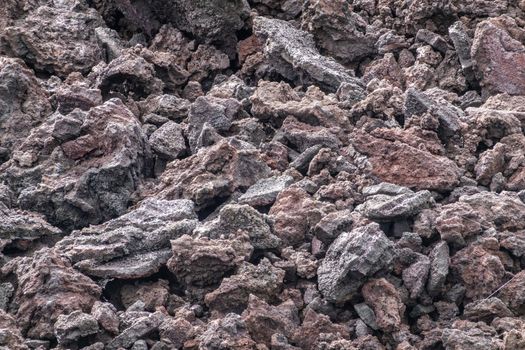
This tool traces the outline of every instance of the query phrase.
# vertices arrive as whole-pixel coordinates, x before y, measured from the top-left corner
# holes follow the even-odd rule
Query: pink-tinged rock
[[[525,48],[522,43],[525,36],[525,32],[517,26],[515,20],[507,16],[495,17],[479,23],[476,29],[471,50],[472,56],[476,63],[477,70],[481,77],[481,84],[485,92],[489,94],[500,93],[507,93],[513,95],[525,95],[525,71],[519,68],[525,66]]]
[[[376,322],[379,328],[387,332],[392,332],[400,329],[402,322],[405,306],[402,301],[398,290],[390,283],[386,279],[382,278],[369,281],[362,287],[362,293],[366,303],[368,305],[373,309],[376,316]]]

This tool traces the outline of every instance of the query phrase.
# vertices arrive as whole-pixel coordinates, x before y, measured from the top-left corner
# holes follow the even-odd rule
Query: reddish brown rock
[[[145,304],[145,309],[151,312],[155,311],[157,307],[166,305],[169,294],[169,284],[167,280],[157,280],[159,281],[134,284],[136,285],[128,284],[124,285],[120,291],[120,299],[124,307],[127,308],[139,300]]]
[[[477,69],[481,77],[482,86],[487,94],[502,93],[507,93],[513,95],[525,95],[525,73],[521,70],[516,68],[525,64],[525,48],[522,43],[525,36],[525,32],[517,26],[515,20],[508,16],[502,16],[495,18],[486,20],[477,25],[471,51],[472,56],[475,60]]]
[[[270,210],[269,215],[275,220],[274,229],[274,233],[287,245],[297,245],[301,243],[306,235],[319,221],[322,217],[330,212],[335,211],[334,207],[325,203],[316,201],[304,190],[294,187],[289,187],[279,194],[274,204]]]
[[[302,324],[295,332],[292,338],[293,342],[301,349],[314,350],[317,343],[324,334],[333,334],[338,336],[343,339],[350,339],[350,331],[348,326],[331,322],[328,316],[319,314],[311,309],[307,309]]]
[[[59,316],[78,310],[89,313],[93,304],[100,298],[101,288],[90,279],[73,269],[67,260],[60,258],[56,252],[44,249],[39,251],[33,258],[29,257],[15,259],[1,269],[3,274],[13,273],[16,277],[18,286],[15,293],[14,302],[19,306],[15,316],[24,334],[31,338],[54,339],[53,327]]]
[[[500,291],[499,296],[502,301],[507,304],[510,309],[516,314],[523,314],[525,311],[525,271],[521,271],[513,277],[512,281],[511,281]]]
[[[17,326],[15,319],[10,315],[4,311],[0,309],[0,330],[1,334],[0,347],[11,350],[27,350],[30,348],[24,344],[24,341],[21,333]]]
[[[401,299],[399,291],[390,283],[383,278],[369,281],[362,287],[362,293],[366,303],[373,309],[376,316],[376,322],[379,328],[388,332],[392,332],[400,329],[402,325],[405,310],[405,306]]]
[[[453,189],[459,182],[461,172],[455,163],[446,157],[434,155],[427,151],[409,145],[396,140],[389,140],[368,135],[362,132],[355,132],[352,139],[355,147],[358,151],[368,156],[373,169],[371,173],[383,181],[421,190],[425,189],[441,191],[445,191]]]

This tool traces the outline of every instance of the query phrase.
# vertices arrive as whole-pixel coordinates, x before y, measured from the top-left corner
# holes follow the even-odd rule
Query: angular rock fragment
[[[281,290],[285,272],[278,268],[273,267],[269,260],[263,259],[257,266],[247,263],[243,263],[240,267],[236,275],[223,279],[219,288],[205,296],[205,302],[211,310],[221,314],[226,314],[231,312],[240,313],[245,309],[248,303],[249,295],[252,294],[264,300],[269,301],[273,300]]]
[[[303,79],[320,85],[321,87],[333,92],[344,82],[355,82],[359,87],[358,79],[353,76],[348,70],[338,63],[331,59],[320,54],[315,47],[315,43],[311,35],[295,28],[285,21],[260,17],[254,18],[254,33],[266,42],[264,46],[264,54],[272,63],[273,68],[284,77],[289,80],[295,80],[299,78],[298,71],[304,73]]]
[[[240,316],[233,313],[228,313],[224,318],[211,321],[204,332],[198,337],[199,347],[204,350],[211,350],[215,349],[219,346],[228,349],[237,350],[252,349],[256,349],[256,343],[251,338],[246,325]]]
[[[65,79],[69,73],[76,72],[86,73],[103,59],[103,49],[99,44],[95,32],[95,28],[101,26],[103,22],[100,16],[92,9],[84,12],[72,11],[64,8],[41,6],[26,17],[14,22],[12,26],[5,28],[2,38],[9,51],[14,55],[23,59],[37,70],[57,75]]]
[[[136,341],[153,332],[156,331],[162,322],[165,316],[159,312],[154,313],[143,317],[138,318],[130,327],[126,328],[123,332],[113,339],[106,345],[105,349],[112,350],[116,350],[122,347],[127,348],[131,347]]]
[[[421,210],[429,207],[433,197],[429,191],[420,191],[416,193],[404,194],[393,196],[380,194],[368,196],[365,202],[355,209],[359,211],[365,216],[373,220],[384,221],[391,221],[417,215]]]
[[[60,344],[65,344],[75,342],[77,342],[80,338],[97,333],[99,330],[98,324],[96,319],[90,315],[77,310],[68,315],[60,315],[57,320],[54,326],[57,339]]]
[[[352,231],[341,234],[331,245],[328,250],[325,258],[322,262],[318,270],[319,288],[324,297],[331,301],[338,302],[343,302],[347,300],[366,282],[366,278],[372,276],[377,272],[383,269],[388,269],[393,258],[393,245],[380,229],[378,224],[369,224],[369,225],[353,229]]]
[[[427,290],[430,296],[435,296],[440,292],[444,285],[447,276],[449,272],[449,250],[448,245],[444,242],[440,242],[433,248],[429,256],[430,262],[430,268],[427,285]]]
[[[171,160],[175,159],[182,155],[186,150],[186,146],[185,139],[182,132],[182,128],[176,122],[169,121],[160,127],[150,136],[149,141],[153,150],[162,157]]]
[[[196,225],[196,216],[193,203],[187,200],[173,200],[173,201],[150,199],[143,202],[141,206],[120,217],[97,226],[91,226],[80,231],[76,231],[56,244],[56,249],[65,256],[79,269],[88,275],[107,278],[114,278],[129,279],[149,276],[157,272],[167,262],[171,255],[170,240],[192,232]]]
[[[376,316],[376,323],[379,328],[385,331],[394,331],[400,328],[403,315],[405,310],[405,306],[401,300],[399,293],[394,286],[384,279],[377,279],[367,282],[363,287],[362,293],[366,303],[373,309]]]
[[[251,145],[235,139],[225,139],[214,145],[188,158],[181,160],[176,160],[169,164],[166,170],[161,177],[161,182],[158,188],[160,198],[173,199],[184,198],[193,200],[199,209],[212,205],[214,200],[227,197],[237,190],[251,186],[259,180],[270,176],[270,169],[261,159],[261,153]]]
[[[0,326],[1,334],[0,347],[11,350],[27,350],[30,348],[24,344],[23,338],[20,330],[16,324],[16,320],[10,315],[4,311],[0,309]]]
[[[240,235],[232,239],[213,239],[201,238],[197,239],[185,235],[171,242],[173,252],[173,256],[167,263],[168,268],[187,289],[198,288],[204,288],[218,284],[222,279],[224,275],[231,272],[244,261],[249,258],[253,250],[251,245],[247,236]]]
[[[34,129],[29,137],[14,151],[12,160],[3,165],[0,177],[15,190],[21,208],[43,213],[51,224],[67,228],[78,228],[112,218],[124,213],[129,203],[132,192],[136,189],[138,181],[143,177],[145,163],[149,157],[149,150],[139,122],[127,107],[119,99],[113,99],[100,106],[94,107],[88,112],[75,111],[68,115],[79,122],[82,126],[74,129],[75,133],[65,139],[58,135],[67,135],[60,129],[68,125],[62,123],[64,116],[56,113],[38,128]]]
[[[112,304],[108,303],[103,303],[98,301],[93,304],[91,314],[97,321],[100,326],[107,331],[113,334],[118,334],[119,330],[119,324],[120,322],[116,313],[116,308]]]
[[[239,199],[240,203],[247,204],[254,206],[266,206],[274,203],[279,193],[293,183],[293,178],[290,176],[284,175],[286,176],[274,177],[260,180],[249,188]]]

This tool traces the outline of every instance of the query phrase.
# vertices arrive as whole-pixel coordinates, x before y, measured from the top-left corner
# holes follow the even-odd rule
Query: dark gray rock
[[[429,256],[430,262],[430,269],[427,286],[427,290],[430,296],[434,296],[438,295],[441,291],[444,285],[447,276],[449,271],[449,248],[446,242],[439,242],[432,250]]]
[[[186,145],[181,126],[175,122],[169,121],[161,126],[149,137],[149,141],[153,150],[162,157],[171,160],[175,159],[182,155],[186,150]]]
[[[432,194],[428,191],[421,191],[414,193],[407,193],[394,196],[380,194],[368,196],[363,204],[358,206],[356,209],[364,215],[364,216],[373,220],[384,221],[392,221],[399,219],[417,215],[421,210],[429,208],[433,202]]]
[[[361,304],[356,304],[355,303],[354,308],[361,320],[368,326],[374,330],[378,330],[379,328],[376,322],[376,319],[374,311],[365,303],[359,303]]]
[[[346,232],[342,234],[330,245],[325,258],[322,262],[318,270],[319,289],[326,299],[331,301],[340,302],[347,300],[366,282],[366,278],[371,276],[383,269],[388,270],[393,257],[393,244],[380,229],[378,224],[369,224],[369,225],[353,229],[351,232]]]
[[[116,350],[122,347],[126,348],[130,348],[136,341],[148,335],[157,330],[160,325],[166,316],[160,312],[156,312],[143,317],[139,317],[131,326],[125,329],[116,337],[107,344],[105,349],[110,350]]]

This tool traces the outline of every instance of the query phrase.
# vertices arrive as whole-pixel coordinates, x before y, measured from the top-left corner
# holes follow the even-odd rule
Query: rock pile
[[[4,0],[0,2],[0,350],[306,350],[525,349],[525,1],[498,0],[304,0]]]

